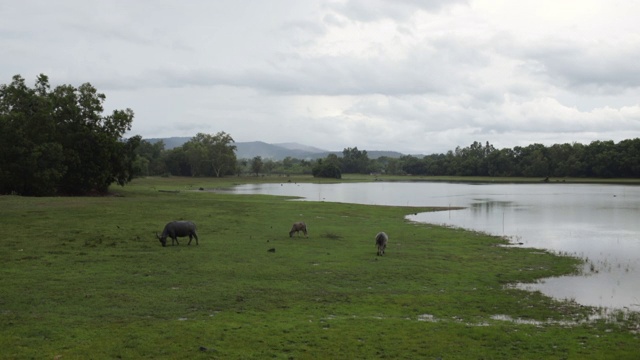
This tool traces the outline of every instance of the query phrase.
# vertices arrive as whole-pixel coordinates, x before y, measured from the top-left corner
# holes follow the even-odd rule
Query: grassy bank
[[[125,188],[113,189],[116,196],[83,198],[42,198],[0,197],[0,216],[3,226],[0,286],[0,358],[124,358],[314,359],[319,358],[348,359],[437,359],[636,359],[638,316],[632,313],[619,321],[587,320],[594,310],[568,302],[557,302],[538,294],[507,288],[508,284],[573,272],[578,260],[556,256],[540,250],[500,246],[502,239],[472,232],[405,222],[404,215],[428,208],[386,207],[327,203],[293,202],[271,196],[233,195],[190,190],[228,187],[244,179],[153,178],[137,180]],[[199,225],[200,244],[161,247],[155,235],[169,219],[191,219]],[[373,238],[382,229],[391,236],[386,256],[377,258]],[[302,220],[309,224],[309,238],[287,236],[292,222]],[[285,178],[305,182],[308,178]]]
[[[276,183],[280,182],[309,183],[370,182],[380,181],[399,182],[448,182],[471,183],[499,183],[534,184],[546,183],[544,178],[522,177],[479,177],[457,176],[417,176],[350,174],[344,174],[341,179],[317,178],[306,175],[270,175],[260,176],[230,177],[218,179],[177,177],[151,178],[144,180],[137,180],[131,184],[127,185],[126,190],[131,191],[134,187],[146,190],[172,189],[177,190],[196,190],[201,187],[206,189],[215,188],[223,188],[246,183]],[[558,178],[550,177],[548,183],[555,184],[608,184],[631,185],[640,185],[640,179],[610,178]]]

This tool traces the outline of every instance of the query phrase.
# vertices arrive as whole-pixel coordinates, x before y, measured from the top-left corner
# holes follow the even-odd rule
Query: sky
[[[88,82],[106,96],[104,116],[116,109],[133,109],[135,116],[129,135],[157,138],[226,132],[237,142],[262,141],[269,143],[295,142],[335,152],[348,148],[397,151],[407,154],[435,154],[469,146],[475,141],[500,149],[535,144],[590,143],[594,141],[618,141],[640,137],[640,1],[614,0],[328,0],[189,0],[100,0],[0,0],[0,84],[9,84],[14,75],[21,75],[31,87],[39,74],[47,75],[52,86],[69,84],[77,87]]]

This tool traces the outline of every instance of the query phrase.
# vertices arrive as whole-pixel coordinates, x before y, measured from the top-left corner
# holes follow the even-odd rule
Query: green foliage
[[[259,156],[257,156],[253,158],[251,162],[251,167],[252,173],[254,173],[257,177],[262,170],[264,165],[262,158]]]
[[[236,160],[234,140],[230,135],[224,132],[220,132],[214,135],[199,133],[190,140],[181,146],[168,151],[163,156],[167,172],[174,175],[187,176],[211,176],[220,177],[234,174],[236,167]]]
[[[328,178],[341,179],[341,171],[339,166],[334,159],[333,162],[331,158],[332,157],[328,157],[326,161],[318,160],[314,166],[312,170],[312,176],[319,178]]]
[[[503,177],[562,177],[635,178],[640,177],[640,139],[623,140],[617,144],[612,141],[595,141],[588,145],[575,144],[558,144],[548,147],[541,144],[534,144],[524,147],[517,146],[512,149],[496,149],[487,142],[484,146],[476,141],[468,147],[458,148],[445,154],[435,154],[426,156],[421,159],[414,156],[406,156],[400,159],[403,172],[415,175],[446,176],[480,176]],[[395,168],[387,170],[387,174],[402,174]]]
[[[0,85],[0,173],[0,194],[15,193],[26,195],[81,194],[93,191],[105,192],[112,183],[123,185],[132,179],[133,173],[134,152],[141,139],[137,136],[123,143],[122,137],[125,132],[130,130],[134,115],[130,109],[113,111],[112,115],[104,116],[102,104],[106,97],[87,82],[76,88],[70,85],[61,85],[51,91],[47,76],[40,74],[33,89],[29,88],[21,76],[15,75],[11,84]]]
[[[165,146],[164,141],[159,141],[153,144],[145,140],[141,140],[140,144],[135,150],[136,158],[135,163],[136,171],[135,175],[138,176],[160,175],[167,173],[167,168],[165,163],[162,158]]]
[[[631,359],[637,357],[638,314],[628,314],[618,321],[587,320],[593,309],[504,286],[571,272],[579,261],[538,250],[500,246],[505,240],[473,232],[405,222],[404,215],[429,208],[385,207],[319,202],[293,202],[271,196],[235,195],[181,190],[217,188],[239,181],[258,181],[264,178],[171,178],[137,179],[111,197],[66,198],[62,197],[26,198],[11,196],[0,197],[0,215],[10,236],[0,237],[0,262],[0,346],[3,358],[80,358],[263,359],[267,358],[398,359]],[[198,223],[200,244],[161,247],[154,234],[173,219],[189,219]],[[376,257],[374,234],[382,228],[391,236],[385,257]],[[292,221],[305,220],[309,227],[309,238],[287,236]]]
[[[427,172],[427,165],[422,161],[416,157],[410,155],[408,156],[404,156],[401,158],[402,168],[403,172],[407,174],[423,174]]]
[[[547,147],[541,144],[534,144],[524,147],[497,149],[489,143],[474,142],[470,146],[449,151],[445,154],[434,154],[420,157],[412,155],[406,155],[399,158],[381,157],[369,160],[368,153],[357,148],[344,148],[341,158],[335,154],[329,154],[326,158],[313,161],[288,157],[280,161],[262,158],[262,165],[259,171],[266,175],[321,174],[326,177],[335,178],[338,174],[334,166],[338,168],[340,174],[426,175],[430,176],[501,177],[520,177],[543,178],[550,176],[557,177],[640,178],[640,139],[630,139],[615,143],[611,141],[595,141],[588,145],[576,144],[557,144]],[[201,163],[202,167],[193,164],[205,155],[191,151],[191,164],[183,146],[169,151],[162,151],[160,156],[141,154],[149,164],[140,161],[139,169],[149,168],[149,175],[160,175],[166,173],[186,176],[211,174],[212,169]],[[256,173],[251,159],[238,159],[232,172],[238,175]]]
[[[165,164],[166,170],[166,174],[181,176],[192,176],[192,173],[188,158],[184,146],[180,146],[170,150],[166,151],[162,154],[162,158]],[[161,175],[159,174],[152,174],[155,175]]]
[[[354,148],[345,148],[343,151],[343,156],[340,160],[341,168],[342,173],[356,173],[365,174],[370,172],[371,166],[369,157],[366,150],[360,150],[356,147]]]

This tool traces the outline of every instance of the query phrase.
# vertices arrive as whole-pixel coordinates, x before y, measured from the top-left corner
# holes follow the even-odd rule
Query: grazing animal
[[[380,256],[384,255],[388,240],[388,235],[384,232],[380,232],[376,235],[375,240],[375,241],[377,248],[377,255]]]
[[[303,222],[297,222],[295,223],[294,223],[289,233],[290,237],[292,237],[294,233],[295,232],[298,236],[300,231],[301,231],[304,233],[305,237],[308,237],[307,227],[305,223]]]
[[[166,238],[169,237],[172,239],[172,244],[173,246],[175,241],[179,246],[178,237],[189,237],[189,241],[188,245],[190,245],[192,238],[196,238],[196,243],[198,246],[198,238],[196,230],[196,226],[193,222],[189,221],[173,221],[168,223],[167,223],[161,235],[156,234],[163,247],[166,246]]]

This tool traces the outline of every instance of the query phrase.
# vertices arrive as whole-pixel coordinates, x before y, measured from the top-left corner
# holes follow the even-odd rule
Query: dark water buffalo
[[[377,248],[377,255],[380,256],[384,255],[388,240],[388,235],[384,232],[380,232],[376,235],[375,240],[375,241]]]
[[[173,246],[175,241],[179,246],[178,237],[189,237],[189,241],[188,245],[190,245],[192,238],[196,238],[196,243],[198,246],[198,239],[196,230],[196,226],[193,222],[189,221],[174,221],[167,223],[161,235],[156,234],[163,247],[166,246],[166,240],[169,236],[172,240],[172,244]]]
[[[308,236],[307,227],[305,223],[303,222],[297,222],[295,223],[294,223],[289,233],[290,237],[292,237],[294,233],[298,234],[299,236],[299,232],[302,231],[306,237]]]

